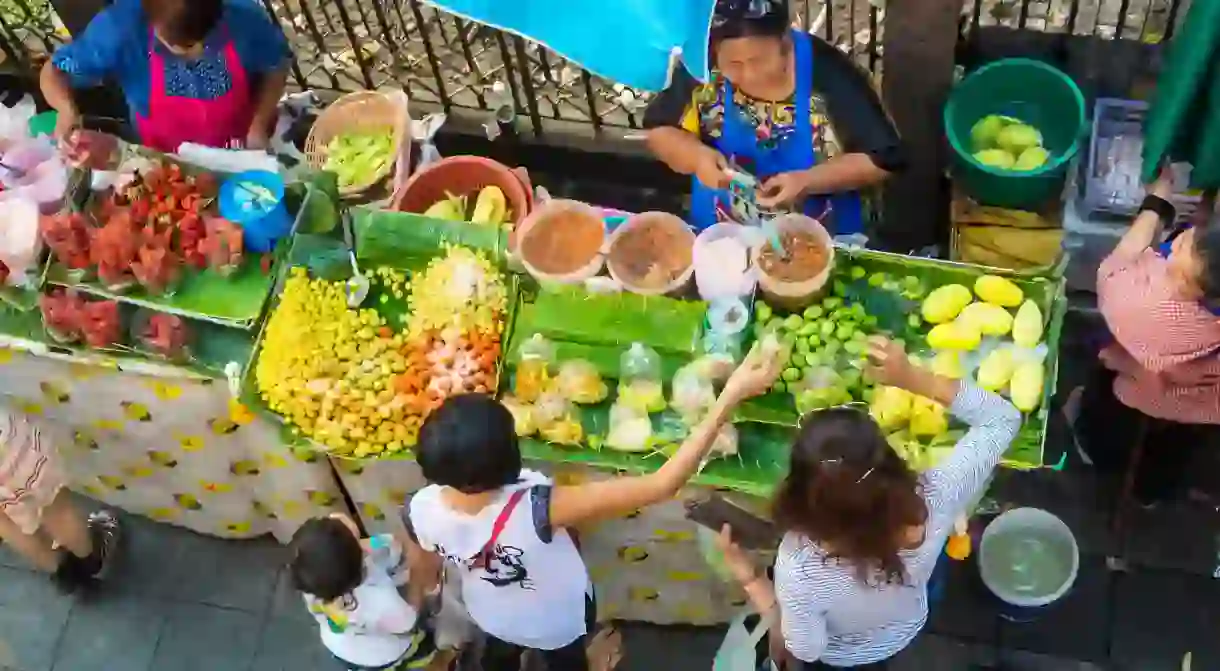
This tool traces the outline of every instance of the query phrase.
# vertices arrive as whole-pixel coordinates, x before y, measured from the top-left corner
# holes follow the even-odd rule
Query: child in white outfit
[[[424,669],[430,664],[436,653],[432,637],[415,608],[399,593],[399,588],[406,585],[408,577],[406,560],[400,544],[391,535],[380,535],[361,540],[358,529],[350,519],[340,515],[308,520],[296,533],[290,545],[292,556],[290,570],[293,586],[300,591],[310,612],[317,620],[323,642],[333,655],[353,671]]]

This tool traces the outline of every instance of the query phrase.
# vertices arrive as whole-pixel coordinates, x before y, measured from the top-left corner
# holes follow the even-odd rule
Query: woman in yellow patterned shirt
[[[757,180],[757,206],[765,210],[793,209],[824,220],[836,235],[861,232],[876,213],[863,194],[903,167],[904,157],[899,136],[867,76],[844,53],[819,38],[791,29],[787,0],[718,0],[709,40],[715,69],[709,83],[699,83],[684,71],[676,72],[673,83],[650,104],[644,119],[652,152],[676,172],[692,175],[691,222],[699,229],[725,219],[741,221],[749,207],[728,190],[733,171],[749,173]]]

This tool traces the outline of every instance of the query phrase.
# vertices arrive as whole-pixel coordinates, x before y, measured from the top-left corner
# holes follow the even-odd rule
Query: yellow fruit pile
[[[392,376],[405,370],[404,338],[386,325],[384,318],[372,309],[348,309],[343,283],[309,278],[304,268],[293,268],[286,282],[279,303],[267,323],[263,344],[255,369],[256,387],[270,409],[286,418],[304,434],[336,453],[360,457],[401,450],[414,442],[420,420],[406,416],[402,404],[395,404],[395,393],[390,383]],[[373,273],[388,287],[402,289],[406,277],[394,270],[380,270]]]
[[[499,270],[483,255],[464,247],[450,246],[444,256],[431,262],[426,269],[412,284],[411,299],[411,313],[407,325],[408,335],[412,338],[424,337],[433,332],[444,333],[448,330],[499,333],[507,302],[507,292]]]
[[[1044,366],[1039,346],[1044,332],[1043,314],[1035,301],[1026,298],[1021,288],[1007,278],[986,274],[975,281],[973,291],[960,283],[941,286],[930,293],[921,306],[921,312],[925,322],[936,325],[928,332],[927,343],[938,352],[932,368],[943,375],[947,371],[958,371],[950,377],[961,377],[958,354],[979,348],[984,336],[1001,337],[1011,335],[1012,342],[1003,344],[989,352],[980,363],[976,376],[979,386],[995,392],[1007,391],[1014,404],[1024,412],[1031,412],[1040,404],[1044,383]],[[1008,311],[1018,307],[1015,316]],[[975,295],[981,302],[974,302]]]

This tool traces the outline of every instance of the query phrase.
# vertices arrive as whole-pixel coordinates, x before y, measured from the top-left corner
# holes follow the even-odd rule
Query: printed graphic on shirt
[[[358,607],[358,601],[354,595],[346,595],[340,599],[338,603],[327,604],[315,599],[308,608],[314,615],[321,615],[326,619],[328,626],[333,633],[341,634],[347,631],[350,622],[347,614],[355,611]]]
[[[474,572],[481,568],[483,573],[478,578],[496,587],[516,587],[528,591],[535,591],[535,586],[525,565],[523,549],[510,545],[498,544],[487,554],[485,562],[480,562],[476,559],[458,557],[446,551],[444,547],[437,545],[437,552],[447,560]]]

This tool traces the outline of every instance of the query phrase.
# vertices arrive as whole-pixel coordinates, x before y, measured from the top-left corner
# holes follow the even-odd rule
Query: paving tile
[[[616,671],[654,671],[662,669],[709,669],[717,651],[723,641],[726,629],[722,627],[664,627],[621,622],[618,626],[623,638],[624,657]]]
[[[10,666],[21,671],[50,671],[56,648],[73,604],[71,597],[60,594],[46,576],[34,572],[0,567],[0,667]]]
[[[1072,590],[1034,621],[1022,623],[1002,621],[998,640],[1001,648],[1010,648],[1080,660],[1104,663],[1109,653],[1109,614],[1111,610],[1111,584],[1118,577],[1107,569],[1104,556],[1081,556],[1080,570]]]
[[[244,541],[224,540],[192,534],[182,541],[182,550],[172,571],[177,588],[170,597],[177,600],[198,602],[260,614],[265,614],[270,606],[276,581],[285,557],[282,547],[270,540],[256,540]]]
[[[276,579],[271,609],[271,616],[276,619],[288,619],[316,626],[314,618],[309,614],[299,593],[291,586],[287,569],[281,569]]]
[[[122,530],[121,544],[114,569],[101,591],[106,597],[116,592],[133,593],[164,598],[173,598],[182,589],[178,568],[185,550],[185,542],[194,535],[187,530],[167,524],[157,523],[139,516],[125,514],[121,516]]]
[[[1220,529],[1220,515],[1183,503],[1156,507],[1150,510],[1133,507],[1128,516],[1125,552],[1128,565],[1133,567],[1180,571],[1210,577],[1217,565],[1217,534]]]
[[[311,622],[300,622],[289,619],[276,619],[268,622],[250,671],[343,671],[344,666],[333,658],[319,639],[317,626]]]
[[[264,622],[250,613],[206,605],[186,603],[169,603],[166,608],[164,626],[150,668],[159,671],[211,671],[248,669],[258,648]]]
[[[1193,669],[1220,669],[1220,585],[1215,580],[1181,573],[1145,571],[1119,575],[1115,589],[1111,655],[1117,669],[1124,671],[1179,671],[1184,653],[1193,652]]]
[[[991,644],[995,642],[998,632],[998,610],[993,597],[987,592],[978,575],[976,562],[972,560],[949,562],[943,596],[940,601],[931,606],[927,628],[928,632],[976,643]]]
[[[116,590],[102,598],[79,599],[73,608],[54,665],[54,671],[144,671],[150,667],[163,626],[166,602]]]
[[[952,638],[932,634],[924,633],[919,636],[904,650],[894,657],[889,667],[893,671],[933,671],[962,670],[991,665],[994,661],[996,653],[990,646],[969,644]]]

